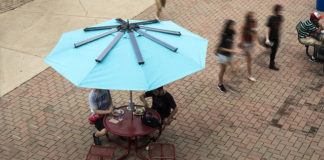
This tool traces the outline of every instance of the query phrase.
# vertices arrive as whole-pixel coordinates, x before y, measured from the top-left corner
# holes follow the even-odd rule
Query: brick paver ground
[[[1,0],[0,3],[0,13],[6,12],[7,11],[12,10],[25,4],[34,0]]]
[[[168,19],[210,40],[207,56],[206,69],[166,86],[167,90],[174,96],[179,108],[177,119],[164,132],[160,141],[173,143],[176,147],[177,159],[260,159],[264,160],[281,159],[324,159],[324,77],[321,73],[322,65],[308,61],[304,53],[304,47],[297,42],[295,25],[298,21],[306,19],[309,14],[315,10],[315,0],[309,0],[175,0],[170,0],[162,14],[162,19]],[[83,159],[93,141],[91,135],[94,131],[94,127],[89,125],[87,119],[90,115],[87,97],[90,89],[77,88],[53,70],[49,68],[1,98],[0,127],[0,159]],[[281,46],[277,58],[277,63],[280,68],[279,72],[268,70],[269,55],[260,47],[256,47],[253,63],[253,72],[259,82],[251,83],[246,78],[246,69],[244,59],[238,58],[239,67],[236,75],[229,71],[225,78],[226,84],[232,88],[231,92],[224,94],[219,92],[216,87],[219,68],[217,64],[217,57],[213,54],[224,19],[231,18],[238,22],[238,27],[242,25],[244,14],[249,10],[257,12],[260,29],[260,33],[264,33],[264,24],[271,11],[270,6],[280,2],[285,8],[284,14],[285,20]],[[112,91],[114,101],[116,105],[125,105],[128,100],[128,92]],[[155,6],[152,6],[134,19],[145,19],[154,18]],[[139,102],[137,97],[143,92],[135,92],[135,101]],[[106,145],[113,145],[104,138],[102,139]],[[116,154],[120,156],[122,151],[118,149]]]

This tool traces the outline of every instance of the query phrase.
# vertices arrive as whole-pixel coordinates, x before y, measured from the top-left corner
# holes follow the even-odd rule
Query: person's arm
[[[111,107],[107,110],[98,110],[96,109],[92,110],[96,113],[95,114],[101,115],[105,114],[109,114],[113,111],[113,107]]]
[[[116,108],[113,104],[112,98],[110,93],[109,91],[109,96],[110,106],[107,108],[112,108],[112,110]]]
[[[171,94],[169,94],[169,98],[168,98],[169,100],[169,104],[172,110],[171,111],[170,115],[166,118],[165,117],[164,124],[169,125],[172,121],[173,120],[175,115],[178,111],[178,109],[174,100]]]
[[[266,36],[266,40],[265,42],[268,46],[270,43],[269,37],[270,29],[268,26],[266,29],[266,34],[265,32]]]
[[[255,40],[256,38],[256,40],[261,47],[263,47],[262,43],[260,39],[257,31],[256,30],[254,34],[253,35]]]
[[[146,100],[145,101],[146,95],[145,93],[143,94],[139,97],[140,99],[143,103],[145,108],[148,108],[149,105],[148,104]]]
[[[266,40],[265,42],[268,46],[270,43],[269,37],[270,29],[271,25],[273,20],[271,16],[270,18],[269,16],[268,21],[266,25],[266,31],[265,36]]]
[[[233,54],[237,54],[238,52],[232,49],[229,49],[221,47],[219,49],[220,51],[229,52]]]
[[[173,109],[172,109],[171,113],[169,117],[165,118],[164,123],[164,124],[169,125],[174,119],[175,114],[178,112],[178,108],[177,107]]]
[[[232,45],[231,42],[228,41],[229,38],[231,38],[226,35],[224,34],[223,33],[221,42],[219,46],[219,51],[224,52],[228,52],[233,54],[237,54],[238,52],[232,49],[230,49],[231,45]]]

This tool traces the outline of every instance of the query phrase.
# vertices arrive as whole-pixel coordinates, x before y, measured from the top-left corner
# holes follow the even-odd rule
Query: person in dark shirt
[[[228,63],[229,65],[233,60],[233,54],[234,54],[238,53],[232,49],[233,44],[234,40],[235,30],[235,22],[232,20],[227,20],[225,23],[224,29],[221,35],[221,41],[216,51],[216,53],[218,56],[219,61],[221,69],[218,76],[219,77],[219,81],[218,88],[221,92],[226,92],[226,89],[223,84],[223,77]]]
[[[174,115],[177,113],[178,109],[176,108],[176,104],[171,94],[165,90],[164,91],[163,86],[154,90],[146,92],[140,96],[140,100],[144,103],[145,108],[148,108],[148,104],[145,98],[150,97],[152,97],[152,106],[151,108],[155,110],[160,114],[163,124],[168,125],[170,124],[172,120]]]
[[[283,9],[281,5],[278,4],[274,6],[273,11],[274,15],[270,16],[266,25],[267,26],[266,33],[266,42],[264,42],[268,45],[270,45],[271,42],[272,44],[271,48],[270,61],[269,68],[277,71],[279,70],[279,68],[275,66],[275,58],[277,50],[279,46],[280,38],[280,31],[283,20],[283,18],[281,14],[282,10]]]

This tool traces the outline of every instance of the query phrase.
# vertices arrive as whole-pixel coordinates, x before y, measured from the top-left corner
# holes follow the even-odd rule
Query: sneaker
[[[256,78],[252,77],[248,77],[248,81],[249,80],[253,82],[256,82],[257,81]]]
[[[94,144],[97,145],[101,145],[101,143],[99,137],[95,136],[95,133],[93,133]]]
[[[312,56],[308,59],[312,62],[316,62],[316,58],[313,56]]]
[[[278,70],[280,69],[275,66],[269,66],[270,69],[277,71],[280,71]]]
[[[222,85],[218,85],[218,89],[222,92],[225,93],[226,91],[226,89],[223,84]]]

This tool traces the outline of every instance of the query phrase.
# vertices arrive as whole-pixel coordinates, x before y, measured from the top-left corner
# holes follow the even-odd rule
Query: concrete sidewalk
[[[114,18],[125,18],[130,19],[137,15],[153,4],[156,1],[150,0],[100,0],[35,0],[22,6],[10,11],[0,14],[0,82],[0,96],[2,96],[36,75],[48,67],[43,61],[53,48],[59,39],[62,33],[86,27]],[[13,2],[9,5],[13,7],[20,5]],[[5,1],[0,3],[5,3]]]

